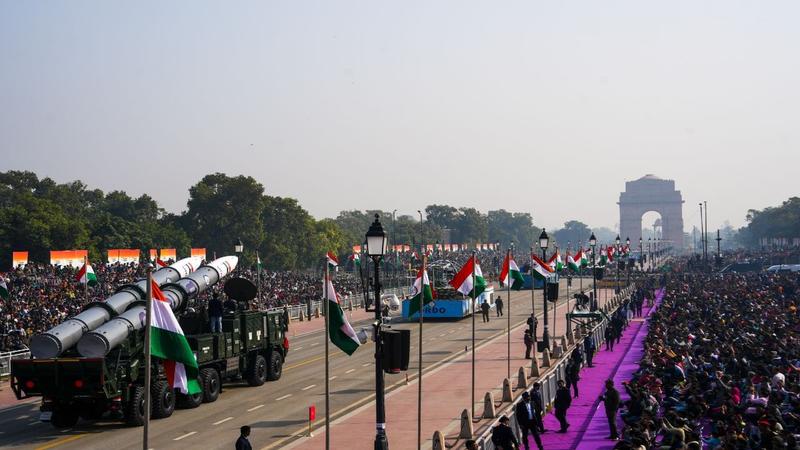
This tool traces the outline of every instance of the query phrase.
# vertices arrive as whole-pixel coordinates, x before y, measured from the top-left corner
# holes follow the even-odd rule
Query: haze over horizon
[[[94,188],[149,194],[171,213],[185,210],[189,187],[211,171],[254,176],[270,195],[294,197],[315,217],[334,217],[342,209],[382,209],[411,215],[431,204],[531,212],[536,224],[558,229],[567,219],[612,228],[619,222],[618,196],[627,182],[651,173],[675,181],[684,198],[684,231],[699,223],[698,202],[708,200],[712,232],[726,220],[736,227],[743,225],[747,209],[775,206],[798,192],[791,182],[800,159],[798,118],[800,61],[795,57],[800,3],[731,1],[648,3],[621,1],[536,5],[517,1],[492,6],[478,2],[407,2],[397,5],[370,2],[238,3],[186,2],[121,4],[81,1],[58,4],[7,2],[0,6],[0,170],[30,170],[61,182],[79,179]]]

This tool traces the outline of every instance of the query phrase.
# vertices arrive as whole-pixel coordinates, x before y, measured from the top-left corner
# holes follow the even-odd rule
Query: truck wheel
[[[267,363],[265,358],[261,355],[256,355],[248,372],[248,376],[247,381],[250,386],[260,386],[264,384],[267,378]]]
[[[125,417],[127,425],[132,426],[142,426],[144,422],[144,406],[145,402],[144,387],[139,385],[132,388],[131,396],[125,408]]]
[[[187,395],[178,393],[177,398],[176,404],[178,408],[185,409],[190,409],[198,407],[203,401],[203,392],[200,393]]]
[[[72,408],[63,407],[59,407],[53,411],[51,419],[51,424],[56,428],[66,428],[71,427],[76,425],[79,419],[79,415],[76,409]]]
[[[269,369],[268,367],[267,380],[274,381],[280,379],[282,373],[282,369],[283,359],[279,352],[274,351],[270,353]]]
[[[220,378],[218,372],[212,368],[201,369],[200,375],[203,391],[203,401],[206,403],[210,403],[216,401],[220,393]]]
[[[171,416],[175,408],[175,394],[173,388],[165,381],[160,381],[153,384],[151,388],[151,398],[153,406],[153,419],[159,419]]]

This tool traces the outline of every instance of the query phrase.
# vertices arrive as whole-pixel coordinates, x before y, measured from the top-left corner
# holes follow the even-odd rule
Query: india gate
[[[669,242],[677,249],[683,248],[684,240],[682,209],[683,200],[680,191],[676,190],[674,180],[665,180],[651,174],[635,180],[626,182],[625,192],[620,193],[619,203],[620,211],[620,235],[623,240],[629,237],[632,243],[638,241],[642,234],[642,216],[646,213],[652,211],[659,213],[661,217],[661,226],[663,234],[663,240]]]

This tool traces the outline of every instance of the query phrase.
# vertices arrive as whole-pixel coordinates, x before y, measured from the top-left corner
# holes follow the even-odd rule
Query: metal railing
[[[549,411],[553,405],[559,380],[565,380],[565,371],[571,351],[577,347],[583,345],[583,339],[576,340],[575,344],[565,349],[561,358],[550,367],[545,369],[541,376],[534,380],[540,383],[544,411]],[[491,439],[493,429],[499,422],[499,416],[504,415],[509,418],[509,424],[518,440],[522,440],[522,434],[516,419],[515,411],[517,405],[521,400],[521,394],[504,409],[498,412],[497,417],[487,424],[485,428],[475,439],[479,449],[486,450],[496,450],[495,446]],[[609,326],[608,319],[604,318],[589,331],[581,336],[591,335],[598,350],[604,342],[605,330]],[[632,290],[632,285],[613,298],[618,301],[618,305],[608,312],[609,317],[618,309],[622,299],[629,297]]]
[[[28,359],[32,356],[28,348],[23,350],[19,350],[7,352],[0,353],[0,376],[6,376],[10,375],[11,364],[11,360],[16,359]]]

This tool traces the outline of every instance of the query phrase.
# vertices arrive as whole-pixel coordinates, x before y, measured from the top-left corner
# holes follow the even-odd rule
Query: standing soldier
[[[596,348],[595,343],[591,335],[585,337],[583,344],[586,357],[587,367],[593,367],[593,356],[595,352]]]
[[[604,395],[600,397],[603,401],[610,431],[610,435],[606,438],[615,440],[619,437],[616,424],[616,417],[620,402],[620,393],[614,388],[613,381],[614,380],[608,379],[605,383],[606,390]]]
[[[567,411],[571,404],[571,398],[569,390],[566,387],[564,380],[558,380],[558,387],[554,401],[555,415],[560,424],[560,428],[559,433],[566,433],[570,424],[566,420]]]
[[[502,317],[503,315],[503,304],[502,297],[498,296],[495,302],[496,312],[497,317]]]
[[[530,330],[525,330],[524,335],[524,343],[526,348],[525,359],[531,359],[531,352],[533,344],[533,340],[530,333]]]
[[[482,304],[481,305],[481,309],[483,318],[483,322],[489,322],[489,316],[490,306],[487,301],[488,300],[484,299]]]

